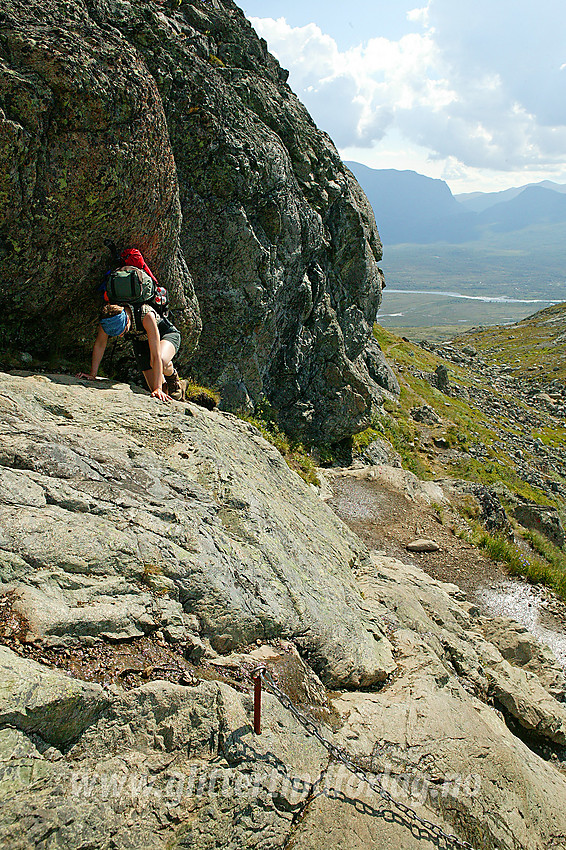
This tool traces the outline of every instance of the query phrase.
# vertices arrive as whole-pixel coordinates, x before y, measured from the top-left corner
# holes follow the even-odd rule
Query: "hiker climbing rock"
[[[109,337],[124,337],[131,341],[136,362],[143,374],[152,396],[162,401],[182,400],[183,392],[180,380],[172,361],[179,349],[181,341],[180,333],[167,315],[167,303],[166,290],[158,286],[156,280],[139,251],[127,248],[121,255],[122,266],[108,275],[104,290],[105,303],[102,307],[98,332],[93,349],[90,373],[79,372],[77,377],[95,380]]]
[[[102,308],[99,328],[93,349],[90,373],[79,373],[77,377],[95,380],[109,337],[125,336],[131,339],[136,363],[143,373],[152,396],[162,401],[181,400],[183,395],[180,380],[172,361],[180,346],[181,338],[178,330],[167,318],[160,316],[149,303],[141,305],[139,310],[129,305],[124,306],[109,304]]]

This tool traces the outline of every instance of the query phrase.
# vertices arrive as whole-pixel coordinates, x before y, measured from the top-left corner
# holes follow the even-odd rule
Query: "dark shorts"
[[[151,358],[149,344],[147,339],[132,339],[133,351],[137,366],[142,372],[151,369]],[[160,340],[165,340],[171,343],[175,350],[176,355],[181,345],[181,335],[177,328],[170,322],[166,320],[161,320],[158,326],[160,334]]]

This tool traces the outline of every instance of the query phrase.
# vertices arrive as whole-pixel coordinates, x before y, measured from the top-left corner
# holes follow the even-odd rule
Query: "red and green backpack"
[[[134,306],[149,302],[161,316],[168,312],[168,299],[167,290],[158,284],[157,280],[147,265],[141,253],[136,249],[125,249],[120,256],[121,266],[107,275],[103,298],[111,304],[123,305],[128,304]]]

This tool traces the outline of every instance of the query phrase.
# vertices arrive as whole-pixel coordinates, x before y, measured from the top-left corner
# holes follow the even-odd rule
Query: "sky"
[[[372,168],[410,170],[446,181],[454,193],[499,190],[545,180],[566,184],[566,2],[559,0],[422,0],[357,0],[343,3],[329,0],[237,0],[259,35],[266,39],[270,50],[290,73],[289,84],[309,110],[316,123],[332,137],[343,159],[358,161]]]

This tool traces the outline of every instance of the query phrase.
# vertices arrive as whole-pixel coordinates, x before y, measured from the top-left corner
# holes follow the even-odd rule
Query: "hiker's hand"
[[[171,399],[160,387],[151,392],[151,397],[167,403],[171,402]]]
[[[76,378],[81,378],[89,380],[96,380],[96,376],[89,373],[80,372],[75,375]]]

